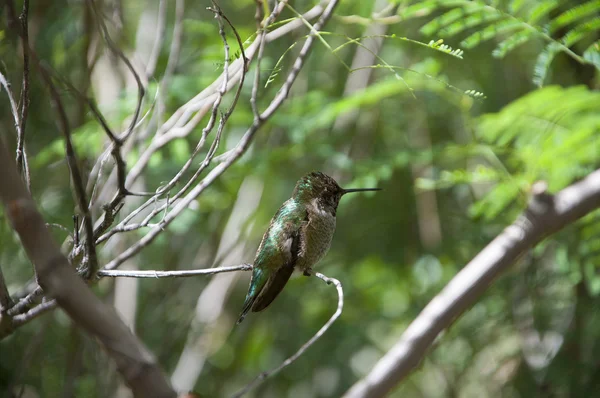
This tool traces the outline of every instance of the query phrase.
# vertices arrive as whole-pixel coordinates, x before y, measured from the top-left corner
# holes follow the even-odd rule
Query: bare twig
[[[336,0],[332,0],[327,5],[318,21],[313,26],[314,30],[310,33],[298,55],[285,82],[273,100],[267,108],[261,115],[261,118],[270,118],[288,96],[291,87],[299,73],[309,52],[318,33],[329,19],[338,3]]]
[[[93,237],[93,224],[92,217],[90,213],[85,188],[75,152],[71,139],[71,133],[66,113],[59,95],[47,71],[43,65],[39,65],[40,72],[49,89],[53,105],[56,109],[60,128],[65,138],[66,157],[71,175],[76,198],[79,209],[83,215],[83,224],[86,235],[84,242],[85,250],[85,254],[83,262],[85,277],[89,278],[93,276],[98,268],[96,249]]]
[[[0,269],[0,315],[6,312],[12,307],[13,303],[7,288],[3,275],[1,268]]]
[[[19,18],[21,23],[21,30],[20,34],[22,43],[23,59],[23,73],[22,86],[20,96],[20,127],[18,131],[16,157],[17,167],[25,181],[29,190],[31,184],[27,159],[24,145],[26,125],[28,114],[30,100],[29,95],[29,50],[28,27],[28,22],[29,0],[24,0],[23,5],[22,12]]]
[[[118,57],[119,57],[129,70],[135,79],[138,89],[138,99],[132,119],[128,128],[119,138],[122,140],[126,140],[133,131],[137,124],[140,114],[143,101],[145,94],[145,87],[141,80],[139,75],[128,58],[124,54],[121,50],[113,41],[109,33],[103,18],[102,16],[96,7],[95,0],[88,0],[97,17],[97,20],[102,34],[105,41],[113,53]]]
[[[190,157],[174,177],[151,198],[131,213],[116,227],[112,229],[107,233],[97,238],[97,244],[106,240],[116,233],[135,230],[150,225],[150,221],[158,214],[164,210],[173,202],[178,200],[189,188],[209,165],[216,152],[224,126],[236,107],[242,89],[248,62],[240,36],[235,28],[215,2],[210,10],[214,12],[219,25],[219,32],[223,42],[225,55],[224,68],[224,79],[222,85],[218,91],[218,95],[212,106],[212,111],[207,126],[203,129],[201,138]],[[191,166],[195,157],[204,146],[208,135],[214,127],[217,117],[218,109],[222,99],[226,92],[229,79],[229,46],[225,34],[222,20],[226,21],[233,31],[241,51],[244,68],[243,74],[231,105],[227,111],[221,115],[214,141],[199,168],[181,189],[169,200],[163,205],[157,207],[146,216],[142,222],[132,225],[126,225],[144,209],[156,202],[159,196],[169,192],[180,180],[183,175]],[[161,145],[161,139],[165,136],[158,136],[157,140],[152,142]]]
[[[521,216],[490,243],[450,281],[447,285],[423,310],[409,326],[394,347],[377,363],[366,377],[358,382],[344,395],[349,398],[370,397],[383,397],[409,374],[420,362],[435,339],[441,331],[451,326],[457,318],[476,302],[486,289],[502,272],[507,270],[521,256],[548,236],[573,223],[583,216],[600,207],[600,169],[581,180],[564,189],[553,196],[546,192],[546,183],[538,182],[532,188],[533,196],[528,207]]]
[[[160,53],[161,49],[164,39],[166,27],[166,0],[160,0],[159,2],[157,16],[157,22],[155,30],[156,32],[151,54],[150,53],[149,59],[146,66],[145,73],[147,78],[151,77],[154,73]]]
[[[262,373],[240,391],[233,396],[239,397],[245,394],[264,380],[280,371],[291,364],[308,350],[331,326],[339,317],[343,311],[344,297],[343,288],[341,282],[334,278],[330,278],[320,273],[315,273],[314,275],[328,284],[334,284],[338,294],[338,300],[337,309],[327,322],[293,355],[288,358],[281,364],[277,367],[269,371]],[[222,267],[205,269],[174,271],[154,271],[156,270],[140,271],[102,270],[97,273],[97,277],[122,277],[145,278],[186,277],[240,271],[248,271],[252,270],[252,265],[248,264],[243,264],[238,266]]]
[[[277,373],[292,363],[298,358],[320,338],[326,332],[342,313],[344,301],[344,295],[342,285],[340,281],[334,278],[330,278],[320,273],[315,273],[314,275],[328,284],[334,284],[337,290],[338,296],[338,303],[336,311],[324,325],[320,328],[318,332],[309,339],[295,354],[288,358],[278,366],[257,376],[254,380],[233,396],[234,398],[241,397],[259,384],[267,378]]]
[[[3,74],[0,71],[0,85],[2,85],[6,91],[11,109],[11,112],[13,116],[15,127],[17,133],[17,137],[22,136],[21,129],[21,125],[20,116],[17,104],[15,100],[11,89],[10,84]]]
[[[227,272],[242,271],[248,271],[252,270],[252,264],[241,264],[243,265],[225,267],[211,268],[189,270],[169,271],[145,270],[146,271],[134,270],[100,270],[97,274],[98,277],[121,277],[144,278],[157,278],[180,277],[190,277],[202,275],[207,275]]]
[[[264,5],[263,0],[255,0],[256,5],[255,18],[256,22],[257,30],[261,30],[262,21],[264,17],[264,8],[263,10]]]
[[[210,108],[211,104],[217,95],[217,90],[221,86],[224,76],[223,74],[209,86],[181,107],[165,122],[158,129],[156,136],[160,136],[160,147],[158,144],[149,148],[142,153],[139,159],[132,167],[127,177],[128,186],[134,182],[142,173],[154,152],[172,140],[188,135]],[[245,64],[254,57],[260,41],[258,37],[245,51],[246,59],[238,59],[231,63],[229,70],[229,82],[227,86],[228,91],[234,87],[246,73]],[[265,39],[267,43],[271,42],[291,32],[304,26],[302,21],[295,19],[267,33]],[[323,14],[327,1],[317,4],[303,15],[304,19],[311,20]]]
[[[261,61],[263,57],[267,28],[276,18],[287,3],[287,0],[278,2],[278,5],[269,16],[261,29],[261,23],[262,17],[259,10],[260,8],[262,11],[262,1],[258,0],[257,3],[257,10],[256,14],[257,22],[257,26],[260,31],[258,38],[259,43],[258,54],[256,60],[256,65],[254,81],[252,89],[251,99],[250,100],[255,122],[258,122],[260,118],[260,113],[257,102],[258,90],[260,83],[260,69]]]
[[[42,315],[50,310],[55,308],[57,304],[55,300],[48,300],[36,306],[24,313],[13,316],[12,321],[13,327],[17,327],[34,319]]]
[[[23,312],[23,311],[34,303],[36,299],[43,295],[43,291],[41,287],[37,286],[34,290],[18,302],[12,307],[8,310],[8,315],[14,316]]]
[[[113,222],[118,212],[122,208],[123,200],[126,195],[130,194],[125,188],[125,167],[119,167],[120,149],[120,145],[116,145],[117,142],[124,142],[130,137],[137,125],[140,115],[145,93],[145,87],[141,80],[139,75],[129,60],[120,49],[112,40],[101,14],[97,8],[94,0],[88,0],[91,7],[96,15],[100,31],[106,43],[110,49],[127,67],[135,79],[138,89],[138,99],[132,119],[127,130],[120,135],[117,140],[113,140],[113,145],[111,152],[117,163],[117,171],[118,189],[112,200],[108,204],[103,207],[103,211],[102,222],[95,229],[94,237],[98,236],[104,232]]]

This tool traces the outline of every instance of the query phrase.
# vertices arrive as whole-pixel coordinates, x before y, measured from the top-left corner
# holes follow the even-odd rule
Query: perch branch
[[[288,358],[277,367],[260,374],[242,389],[233,396],[235,398],[241,397],[269,377],[277,373],[292,363],[314,344],[331,326],[339,317],[342,313],[344,301],[344,295],[342,285],[340,281],[334,278],[330,278],[318,272],[313,274],[328,284],[334,284],[338,294],[338,303],[336,311],[324,325],[320,328],[318,332],[314,335],[294,354]]]
[[[560,191],[554,196],[546,192],[546,182],[536,182],[532,188],[533,196],[527,208],[513,224],[509,226],[489,244],[450,281],[446,286],[421,312],[405,331],[396,344],[373,368],[367,376],[358,382],[345,394],[345,398],[380,397],[385,396],[417,367],[429,348],[441,331],[451,326],[453,322],[477,301],[491,283],[529,250],[545,238],[600,207],[600,168],[580,181]]]
[[[338,300],[337,309],[327,322],[294,354],[288,358],[278,366],[266,372],[260,374],[255,379],[234,395],[234,397],[239,397],[245,394],[269,377],[277,373],[291,364],[308,350],[320,337],[324,335],[327,331],[338,318],[342,314],[344,302],[344,297],[343,288],[341,282],[334,278],[330,278],[320,273],[315,273],[314,275],[328,284],[334,284],[338,294]],[[117,270],[102,270],[97,273],[97,277],[122,277],[147,278],[187,277],[227,272],[244,271],[248,271],[252,270],[252,265],[248,264],[243,264],[238,266],[222,267],[205,269],[174,271],[157,271],[153,270],[141,271]]]
[[[243,265],[224,267],[210,268],[189,270],[169,271],[143,270],[144,271],[136,270],[100,270],[97,274],[98,277],[122,277],[145,278],[157,278],[180,277],[191,277],[196,276],[238,271],[248,271],[252,270],[252,265],[248,264],[241,264]]]

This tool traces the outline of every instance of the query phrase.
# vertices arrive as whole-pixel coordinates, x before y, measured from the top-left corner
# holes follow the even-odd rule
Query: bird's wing
[[[287,282],[292,274],[300,251],[302,247],[301,238],[301,229],[308,219],[306,208],[300,205],[286,202],[279,210],[274,217],[260,244],[254,266],[249,289],[238,323],[242,321],[245,315],[251,308],[254,313],[263,310],[276,298]]]
[[[284,263],[273,272],[265,283],[264,287],[258,296],[252,307],[252,312],[258,312],[264,310],[277,296],[282,290],[293,273],[298,256],[298,252],[300,247],[300,242],[301,236],[298,228],[288,239],[289,251],[291,255],[288,261]]]
[[[240,316],[237,323],[241,323],[250,310],[257,312],[266,308],[276,297],[286,284],[293,272],[299,253],[303,248],[301,230],[308,221],[307,207],[288,201],[282,205],[271,221],[270,225],[262,239],[255,260],[249,288]]]

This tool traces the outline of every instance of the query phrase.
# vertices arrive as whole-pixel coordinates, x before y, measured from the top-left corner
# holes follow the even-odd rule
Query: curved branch
[[[294,354],[278,366],[268,371],[261,373],[241,390],[234,394],[233,398],[241,397],[259,384],[267,378],[277,373],[295,361],[323,335],[339,317],[342,313],[344,301],[344,295],[342,285],[340,281],[334,278],[330,278],[318,272],[313,274],[328,284],[334,284],[338,294],[338,303],[336,311],[324,325],[320,328],[318,332],[314,335]]]
[[[546,192],[546,182],[536,182],[532,188],[533,196],[528,207],[517,220],[491,242],[448,283],[446,287],[429,303],[409,326],[395,345],[373,368],[367,376],[358,382],[345,394],[345,398],[372,397],[383,397],[416,368],[439,333],[452,325],[454,321],[476,302],[494,280],[530,249],[547,237],[596,209],[600,207],[600,168],[580,181],[562,190],[554,196]]]

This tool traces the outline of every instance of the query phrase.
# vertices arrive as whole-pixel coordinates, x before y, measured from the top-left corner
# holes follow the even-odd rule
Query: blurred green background
[[[296,362],[252,391],[248,397],[337,397],[367,373],[420,311],[460,269],[524,209],[532,182],[544,179],[553,193],[600,167],[599,2],[530,0],[496,1],[342,1],[311,54],[288,99],[256,137],[251,148],[156,240],[126,265],[143,269],[178,270],[250,262],[272,215],[289,196],[298,177],[317,169],[335,177],[343,187],[382,187],[382,192],[343,198],[332,248],[317,270],[342,282],[345,293],[344,313],[331,329]],[[391,394],[395,397],[589,397],[600,391],[599,296],[600,213],[595,212],[542,243],[495,283],[481,300],[440,337],[418,370]],[[122,281],[102,280],[93,290],[128,314],[138,336],[152,350],[176,386],[192,388],[205,397],[230,396],[263,371],[276,366],[308,340],[336,310],[336,290],[315,278],[294,277],[266,312],[250,315],[242,325],[234,326],[246,292],[249,273],[207,277]],[[25,325],[0,342],[0,391],[23,387],[40,397],[124,397],[115,367],[95,342],[81,333],[59,309]],[[30,43],[42,60],[96,101],[112,127],[124,130],[136,104],[137,92],[130,74],[106,48],[87,2],[41,2],[30,4]],[[32,67],[30,112],[26,138],[33,194],[47,222],[71,227],[75,208],[61,135],[48,93],[36,70]],[[185,7],[181,55],[164,96],[167,117],[223,72],[223,46],[208,1],[187,1]],[[115,43],[137,64],[142,64],[156,36],[158,1],[105,0],[95,3],[103,12]],[[84,103],[59,85],[83,171],[88,173],[108,141]],[[264,108],[282,84],[307,33],[305,27],[268,44],[261,66],[260,108]],[[138,189],[153,191],[176,174],[199,140],[207,116],[191,134],[164,147],[153,156]],[[12,294],[18,294],[34,272],[4,216],[0,213],[0,266]],[[0,65],[18,99],[22,73],[22,53],[17,35],[7,27],[7,6],[0,6]],[[226,128],[219,154],[232,147],[252,122],[250,99],[253,63],[239,103]],[[219,4],[248,45],[255,34],[254,2],[223,1]],[[148,98],[153,98],[168,62],[176,3],[167,0],[164,39],[155,72],[148,82]],[[140,230],[111,239],[99,251],[102,265],[148,231]],[[14,124],[6,94],[2,91],[0,113],[3,138],[14,149]],[[297,0],[278,19],[295,18],[319,2]],[[130,167],[150,138],[141,137],[125,157]],[[240,56],[231,29],[226,30],[233,55]],[[55,238],[62,242],[67,234],[54,227]]]

